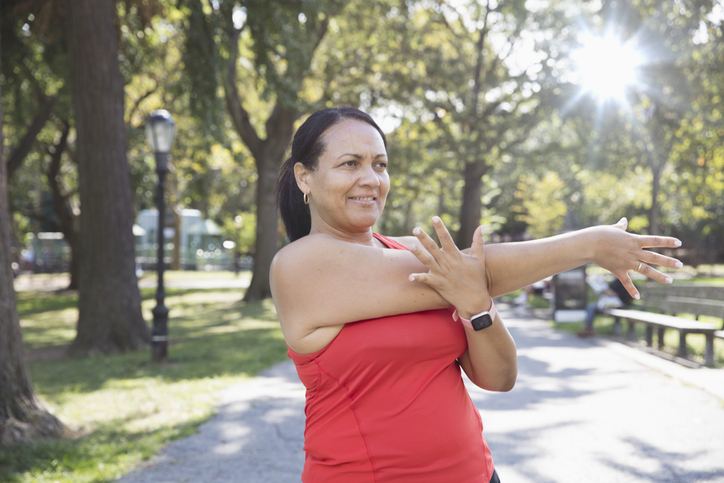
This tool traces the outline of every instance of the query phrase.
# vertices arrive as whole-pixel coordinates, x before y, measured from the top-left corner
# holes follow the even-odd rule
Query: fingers
[[[615,227],[624,230],[622,231],[626,231],[628,226],[628,222],[626,217],[622,217],[614,226]]]
[[[446,227],[442,221],[438,216],[434,216],[432,219],[433,226],[439,239],[440,243],[442,249],[451,252],[458,249],[454,242]]]
[[[673,281],[672,277],[669,276],[644,263],[645,264],[641,264],[641,268],[636,271],[642,275],[665,284],[671,284]]]
[[[417,239],[422,247],[426,250],[430,257],[434,259],[434,255],[439,249],[435,241],[423,230],[419,227],[415,227],[413,230],[413,234]],[[422,262],[425,263],[425,260],[422,259],[418,253],[423,250],[415,250],[417,251],[411,249]]]
[[[443,251],[448,254],[453,254],[459,251],[458,250],[450,234],[442,221],[439,217],[435,216],[432,219],[433,226],[440,242],[440,248],[437,244],[425,231],[418,227],[413,229],[413,234],[418,240],[423,248],[430,254],[433,259],[437,259],[440,252]],[[426,262],[421,259],[424,263]]]
[[[639,238],[642,248],[652,248],[656,247],[667,248],[677,248],[681,246],[682,242],[676,238],[672,237],[654,236],[641,236]]]
[[[640,295],[628,274],[627,271],[624,275],[615,274],[619,280],[620,280],[627,291],[634,299],[638,300],[640,299]]]
[[[662,255],[658,253],[649,251],[643,250],[641,255],[640,260],[646,263],[677,269],[683,266],[682,262],[674,258]]]
[[[484,256],[484,248],[483,229],[482,225],[475,230],[470,251],[470,255],[481,260]]]
[[[430,282],[428,273],[413,273],[408,276],[409,281],[414,282],[419,282],[429,284]]]

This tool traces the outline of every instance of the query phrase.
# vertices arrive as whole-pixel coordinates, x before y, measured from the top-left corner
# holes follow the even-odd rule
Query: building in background
[[[165,253],[165,262],[171,269],[194,270],[233,270],[233,253],[224,247],[224,238],[221,230],[217,224],[211,220],[203,220],[200,210],[190,209],[180,209],[177,214],[168,209],[164,225]],[[157,261],[157,246],[158,212],[155,208],[139,211],[137,219],[136,254],[138,266],[144,270],[155,269]]]

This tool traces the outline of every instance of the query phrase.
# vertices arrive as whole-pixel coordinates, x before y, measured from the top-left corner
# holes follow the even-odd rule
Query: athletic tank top
[[[303,483],[380,483],[384,482],[407,483],[489,483],[493,470],[492,457],[482,433],[482,420],[464,385],[457,359],[468,349],[463,326],[452,319],[452,308],[414,313],[348,323],[328,346],[318,352],[302,355],[289,349],[288,355],[294,362],[300,379],[306,388],[305,462],[302,478]],[[392,249],[407,249],[403,245],[375,233],[376,238]]]

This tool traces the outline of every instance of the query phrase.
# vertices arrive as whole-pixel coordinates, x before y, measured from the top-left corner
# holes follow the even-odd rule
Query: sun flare
[[[626,93],[629,88],[636,85],[638,81],[637,72],[644,61],[640,53],[631,43],[623,43],[612,37],[593,37],[584,42],[583,47],[573,54],[578,68],[579,83],[585,92],[589,92],[599,100],[607,100],[626,101]]]

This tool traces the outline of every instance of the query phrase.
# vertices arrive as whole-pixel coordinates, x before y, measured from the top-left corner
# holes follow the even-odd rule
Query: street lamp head
[[[175,135],[175,123],[168,111],[162,109],[153,111],[145,125],[148,140],[154,152],[160,154],[169,154]]]

